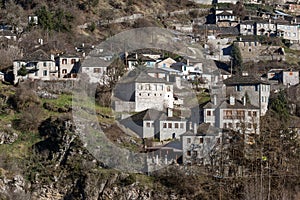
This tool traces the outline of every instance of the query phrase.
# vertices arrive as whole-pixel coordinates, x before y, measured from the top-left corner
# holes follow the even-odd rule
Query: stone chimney
[[[169,117],[173,117],[173,112],[172,108],[167,108],[167,116]]]
[[[230,105],[235,105],[235,97],[231,95],[229,101]]]
[[[213,96],[213,104],[216,105],[217,105],[217,95],[215,93]]]
[[[197,123],[194,123],[193,126],[193,130],[194,134],[197,134]]]
[[[243,99],[243,105],[246,106],[246,96],[244,96]]]

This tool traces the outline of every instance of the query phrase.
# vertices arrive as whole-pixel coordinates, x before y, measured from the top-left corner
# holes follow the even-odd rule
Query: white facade
[[[278,36],[283,37],[281,38],[285,39],[298,42],[299,40],[299,29],[297,24],[277,24],[277,30]]]
[[[164,109],[165,108],[173,108],[174,101],[173,92],[173,85],[171,84],[159,83],[136,83],[135,86],[135,112],[139,112],[150,108],[160,110],[160,111]]]
[[[75,73],[79,72],[77,71],[79,68],[79,64],[80,58],[76,56],[62,56],[64,55],[60,56],[56,59],[56,64],[58,67],[59,72],[58,73],[59,78],[64,78],[71,75],[71,73]],[[78,69],[74,69],[74,68],[78,68]]]
[[[228,3],[235,4],[239,1],[237,0],[217,0],[217,3]]]
[[[288,86],[292,85],[296,85],[299,84],[299,71],[282,71],[281,74],[282,84],[284,85],[288,85]]]
[[[55,65],[55,61],[53,60],[35,61],[15,60],[13,63],[14,85],[15,84],[21,79],[29,79],[33,80],[35,79],[44,80],[48,80],[57,79],[57,69]],[[19,76],[18,72],[23,66],[25,67],[28,73],[24,76]]]

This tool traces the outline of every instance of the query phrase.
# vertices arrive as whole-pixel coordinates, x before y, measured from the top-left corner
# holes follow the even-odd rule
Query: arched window
[[[62,72],[62,74],[67,74],[67,69],[63,69]]]
[[[67,59],[62,59],[62,64],[67,64]]]

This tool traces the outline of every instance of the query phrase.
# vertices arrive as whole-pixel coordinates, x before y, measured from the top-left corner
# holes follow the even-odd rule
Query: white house
[[[249,20],[245,21],[240,22],[239,26],[239,30],[241,35],[255,35],[255,21]]]
[[[163,79],[153,77],[147,74],[146,69],[148,68],[143,68],[137,69],[131,71],[119,81],[115,88],[113,92],[114,101],[113,102],[113,107],[116,112],[139,112],[148,109],[155,109],[161,111],[167,108],[173,108],[174,103],[173,90],[173,84]]]
[[[278,36],[291,41],[294,42],[299,42],[299,28],[298,24],[292,24],[288,22],[280,22],[278,23],[277,24],[277,34]]]
[[[119,123],[134,132],[141,138],[156,138],[162,141],[170,139],[178,139],[180,135],[186,132],[186,119],[178,117],[174,117],[171,110],[167,108],[167,112],[155,110],[156,109],[147,109],[122,120]]]
[[[235,4],[239,1],[237,0],[217,0],[216,3],[228,3]]]
[[[192,130],[190,130],[185,133],[181,135],[182,151],[182,156],[184,165],[185,164],[190,163],[210,164],[209,154],[221,144],[222,140],[222,130],[212,126],[207,123],[203,123],[196,127]]]
[[[170,58],[163,59],[165,60],[158,61],[155,65],[156,67],[161,68],[171,68],[169,67],[173,64],[177,62],[173,59],[169,57]]]
[[[33,79],[48,80],[57,79],[58,70],[55,64],[54,56],[52,55],[50,56],[46,53],[43,50],[39,49],[26,57],[19,59],[13,61],[13,65],[14,83],[15,85],[19,80],[24,79],[28,79],[35,80]]]
[[[218,105],[214,102],[209,102],[201,108],[200,121],[201,122],[207,123],[213,126],[224,129],[231,129],[236,131],[240,131],[244,133],[259,133],[259,108],[248,103],[247,103],[245,98],[243,102],[236,100],[233,96],[229,96],[231,97],[227,100],[221,101]]]
[[[260,108],[260,116],[264,116],[268,109],[269,98],[270,94],[270,84],[268,81],[264,80],[259,77],[252,75],[235,75],[223,81],[223,82],[226,86],[226,92],[227,96],[231,95],[237,99],[238,100],[242,101],[246,95],[251,105],[255,106]]]
[[[222,22],[223,21],[227,21],[231,22],[236,21],[236,16],[234,15],[232,10],[221,10],[217,9],[215,12],[215,14],[216,20],[215,18],[216,23]]]
[[[279,81],[284,85],[289,85],[287,86],[295,85],[299,84],[299,71],[289,70],[284,70],[279,73]]]
[[[61,78],[75,78],[77,73],[79,72],[80,64],[80,59],[78,56],[72,55],[61,55],[55,58],[56,64],[57,67],[58,65],[58,77]]]
[[[105,83],[107,79],[107,68],[110,64],[110,61],[105,60],[100,58],[97,56],[86,56],[81,66],[81,73],[87,74],[90,80],[88,80],[92,83]]]

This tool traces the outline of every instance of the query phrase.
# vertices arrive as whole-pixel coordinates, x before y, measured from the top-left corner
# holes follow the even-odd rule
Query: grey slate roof
[[[255,109],[259,110],[259,107],[253,105],[249,103],[246,103],[244,106],[243,103],[240,101],[235,99],[235,101],[234,105],[230,105],[230,104],[229,100],[226,100],[222,102],[221,103],[219,106],[220,109],[228,109],[226,108],[233,109]]]
[[[40,49],[39,49],[34,52],[26,56],[22,59],[19,60],[31,62],[46,61],[51,61],[51,56],[49,55],[44,51]]]
[[[233,85],[248,85],[265,84],[271,84],[266,81],[262,80],[261,79],[261,78],[257,76],[251,75],[244,76],[240,75],[236,75],[224,80],[223,83],[228,86]]]
[[[158,83],[173,84],[168,82],[163,79],[157,78],[152,77],[145,72],[147,72],[147,68],[145,67],[146,68],[136,69],[135,69],[129,72],[124,76],[123,75],[123,79],[118,82],[122,83]]]
[[[193,130],[190,130],[181,135],[182,136],[218,136],[221,130],[221,129],[218,128],[210,125],[209,123],[202,123],[198,126],[197,131],[196,135]]]
[[[233,16],[233,14],[227,11],[224,11],[220,13],[215,16]]]

